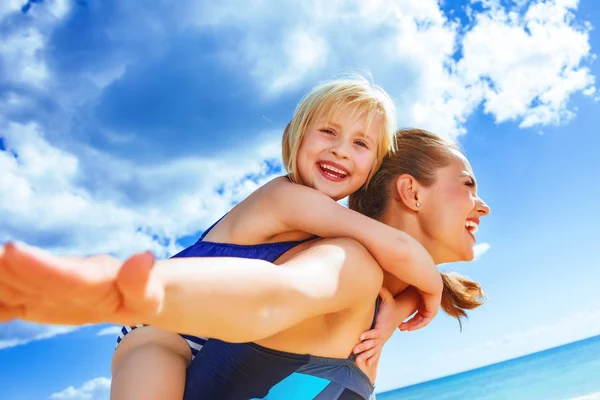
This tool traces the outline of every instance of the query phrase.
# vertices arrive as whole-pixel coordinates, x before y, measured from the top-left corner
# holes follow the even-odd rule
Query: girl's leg
[[[112,373],[111,400],[143,399],[147,400],[182,399],[185,385],[186,369],[191,360],[191,351],[189,345],[179,334],[148,326],[144,326],[133,330],[123,337],[116,350],[112,362]]]

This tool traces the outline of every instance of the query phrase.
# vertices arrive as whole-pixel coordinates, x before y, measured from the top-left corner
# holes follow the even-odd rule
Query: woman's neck
[[[379,221],[387,225],[407,233],[424,246],[427,251],[431,254],[436,264],[438,264],[435,256],[428,245],[428,241],[420,228],[419,222],[414,214],[407,210],[394,209],[393,207],[388,207],[385,213],[379,219]],[[394,276],[384,271],[384,287],[386,288],[394,295],[398,294],[409,286],[407,283],[400,280]]]

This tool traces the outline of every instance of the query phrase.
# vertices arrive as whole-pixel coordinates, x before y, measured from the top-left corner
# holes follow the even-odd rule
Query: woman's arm
[[[324,194],[314,189],[283,181],[268,186],[269,210],[284,226],[286,230],[300,230],[323,237],[348,237],[358,241],[367,248],[382,268],[401,280],[417,288],[422,294],[426,308],[416,318],[426,317],[417,327],[425,326],[435,315],[438,309],[443,285],[440,274],[429,254],[420,243],[406,233],[342,206]]]
[[[0,256],[0,304],[10,300],[2,297],[3,289],[8,288],[14,293],[22,292],[20,304],[12,304],[22,309],[19,318],[33,322],[79,324],[103,322],[122,324],[146,323],[168,330],[236,342],[255,341],[275,334],[313,316],[334,312],[371,298],[381,285],[382,273],[372,256],[358,243],[349,239],[322,240],[279,266],[260,260],[228,258],[177,258],[157,262],[152,268],[143,254],[126,261],[114,274],[113,263],[98,265],[89,259],[85,265],[25,248],[10,246]],[[150,312],[148,306],[141,312],[136,308],[143,303],[149,290],[158,287],[165,292],[158,311]],[[119,305],[106,299],[121,298]],[[32,296],[32,288],[44,296]],[[75,293],[86,293],[78,298]]]

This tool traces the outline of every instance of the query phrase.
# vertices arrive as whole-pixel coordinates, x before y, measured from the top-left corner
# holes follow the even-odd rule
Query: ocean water
[[[600,335],[591,338],[485,367],[403,388],[375,395],[377,400],[530,400],[600,400]]]

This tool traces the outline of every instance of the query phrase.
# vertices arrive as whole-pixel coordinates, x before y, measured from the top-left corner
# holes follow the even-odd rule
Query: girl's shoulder
[[[245,245],[250,245],[289,240],[299,240],[303,239],[302,235],[286,235],[285,228],[281,224],[278,218],[278,205],[282,200],[280,194],[294,184],[284,177],[277,177],[260,187],[239,203],[219,222],[207,236],[205,240]]]

